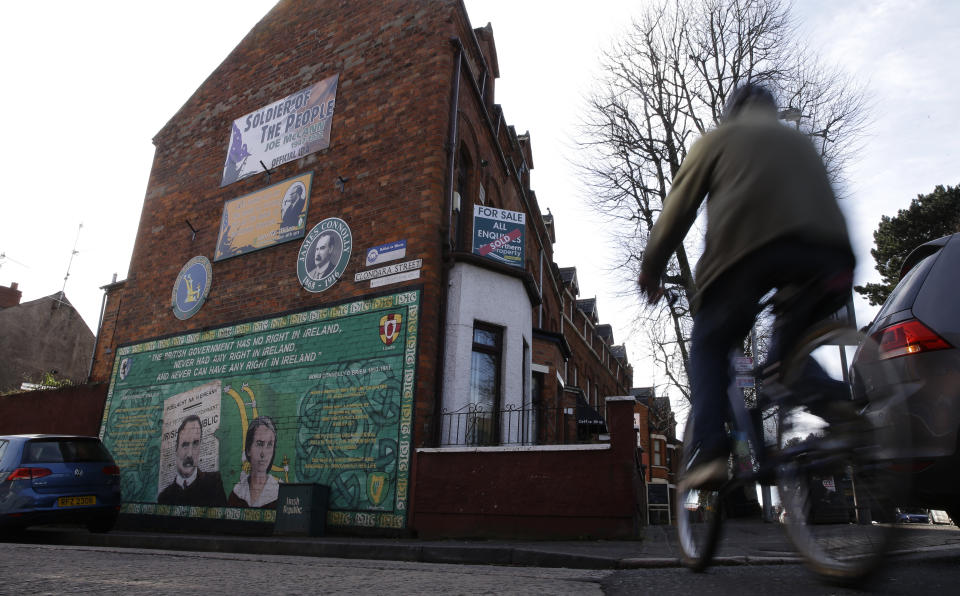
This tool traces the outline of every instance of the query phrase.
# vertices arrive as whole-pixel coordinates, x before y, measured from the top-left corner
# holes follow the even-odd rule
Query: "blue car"
[[[926,509],[910,509],[896,508],[896,523],[913,523],[932,524],[933,521]]]
[[[120,471],[109,452],[98,438],[56,435],[0,435],[0,528],[22,528],[33,525],[55,523],[83,523],[93,532],[107,532],[114,526],[121,504]]]

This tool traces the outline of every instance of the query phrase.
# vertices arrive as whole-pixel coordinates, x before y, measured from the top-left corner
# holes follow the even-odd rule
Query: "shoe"
[[[685,469],[681,471],[681,477],[678,483],[678,489],[682,491],[693,489],[717,490],[729,480],[728,465],[729,455],[725,453],[721,454],[717,452],[706,453],[698,446],[689,460]]]

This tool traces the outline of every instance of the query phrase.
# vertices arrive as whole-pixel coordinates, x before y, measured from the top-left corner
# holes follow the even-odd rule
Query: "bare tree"
[[[797,126],[816,136],[817,146],[836,179],[863,124],[865,105],[862,92],[836,73],[824,69],[798,45],[788,6],[780,0],[660,0],[647,6],[624,38],[604,55],[602,90],[591,96],[580,144],[590,157],[582,166],[589,185],[591,206],[611,221],[620,254],[617,269],[633,296],[643,251],[675,175],[691,144],[704,133],[717,125],[729,93],[742,82],[760,82],[775,91],[789,115],[796,116]],[[691,300],[697,293],[692,266],[699,249],[692,233],[670,260],[664,278],[665,286],[678,299],[641,312],[637,322],[650,336],[655,364],[667,375],[668,384],[689,400],[687,373]]]

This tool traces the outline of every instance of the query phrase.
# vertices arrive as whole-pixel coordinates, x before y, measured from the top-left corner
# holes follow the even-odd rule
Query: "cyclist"
[[[775,97],[765,87],[749,82],[735,89],[726,103],[720,125],[700,138],[692,147],[677,172],[662,211],[653,228],[643,256],[638,285],[651,304],[662,296],[661,277],[668,261],[696,219],[699,206],[706,198],[707,226],[704,251],[695,271],[697,290],[691,305],[693,316],[689,368],[692,399],[693,435],[683,437],[689,461],[681,479],[682,487],[713,487],[727,480],[728,442],[724,427],[727,415],[725,395],[730,382],[729,354],[746,337],[760,308],[760,300],[769,290],[789,285],[809,294],[793,302],[805,305],[778,317],[768,363],[776,362],[810,324],[843,305],[850,293],[854,260],[844,220],[820,157],[807,137],[778,121]],[[829,280],[830,288],[805,283],[815,279]]]

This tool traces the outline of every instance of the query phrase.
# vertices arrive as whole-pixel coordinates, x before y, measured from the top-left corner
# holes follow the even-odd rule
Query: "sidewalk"
[[[117,531],[107,534],[91,534],[80,528],[44,528],[27,532],[17,538],[17,542],[120,548],[146,548],[170,550],[306,556],[439,563],[510,565],[591,569],[625,569],[681,566],[674,528],[670,526],[651,526],[644,529],[644,539],[633,541],[484,541],[393,539],[338,537],[258,537]],[[726,522],[714,565],[749,565],[792,564],[800,561],[779,524],[749,520]],[[960,551],[960,530],[951,525],[904,527],[897,553],[908,553],[941,550]]]

